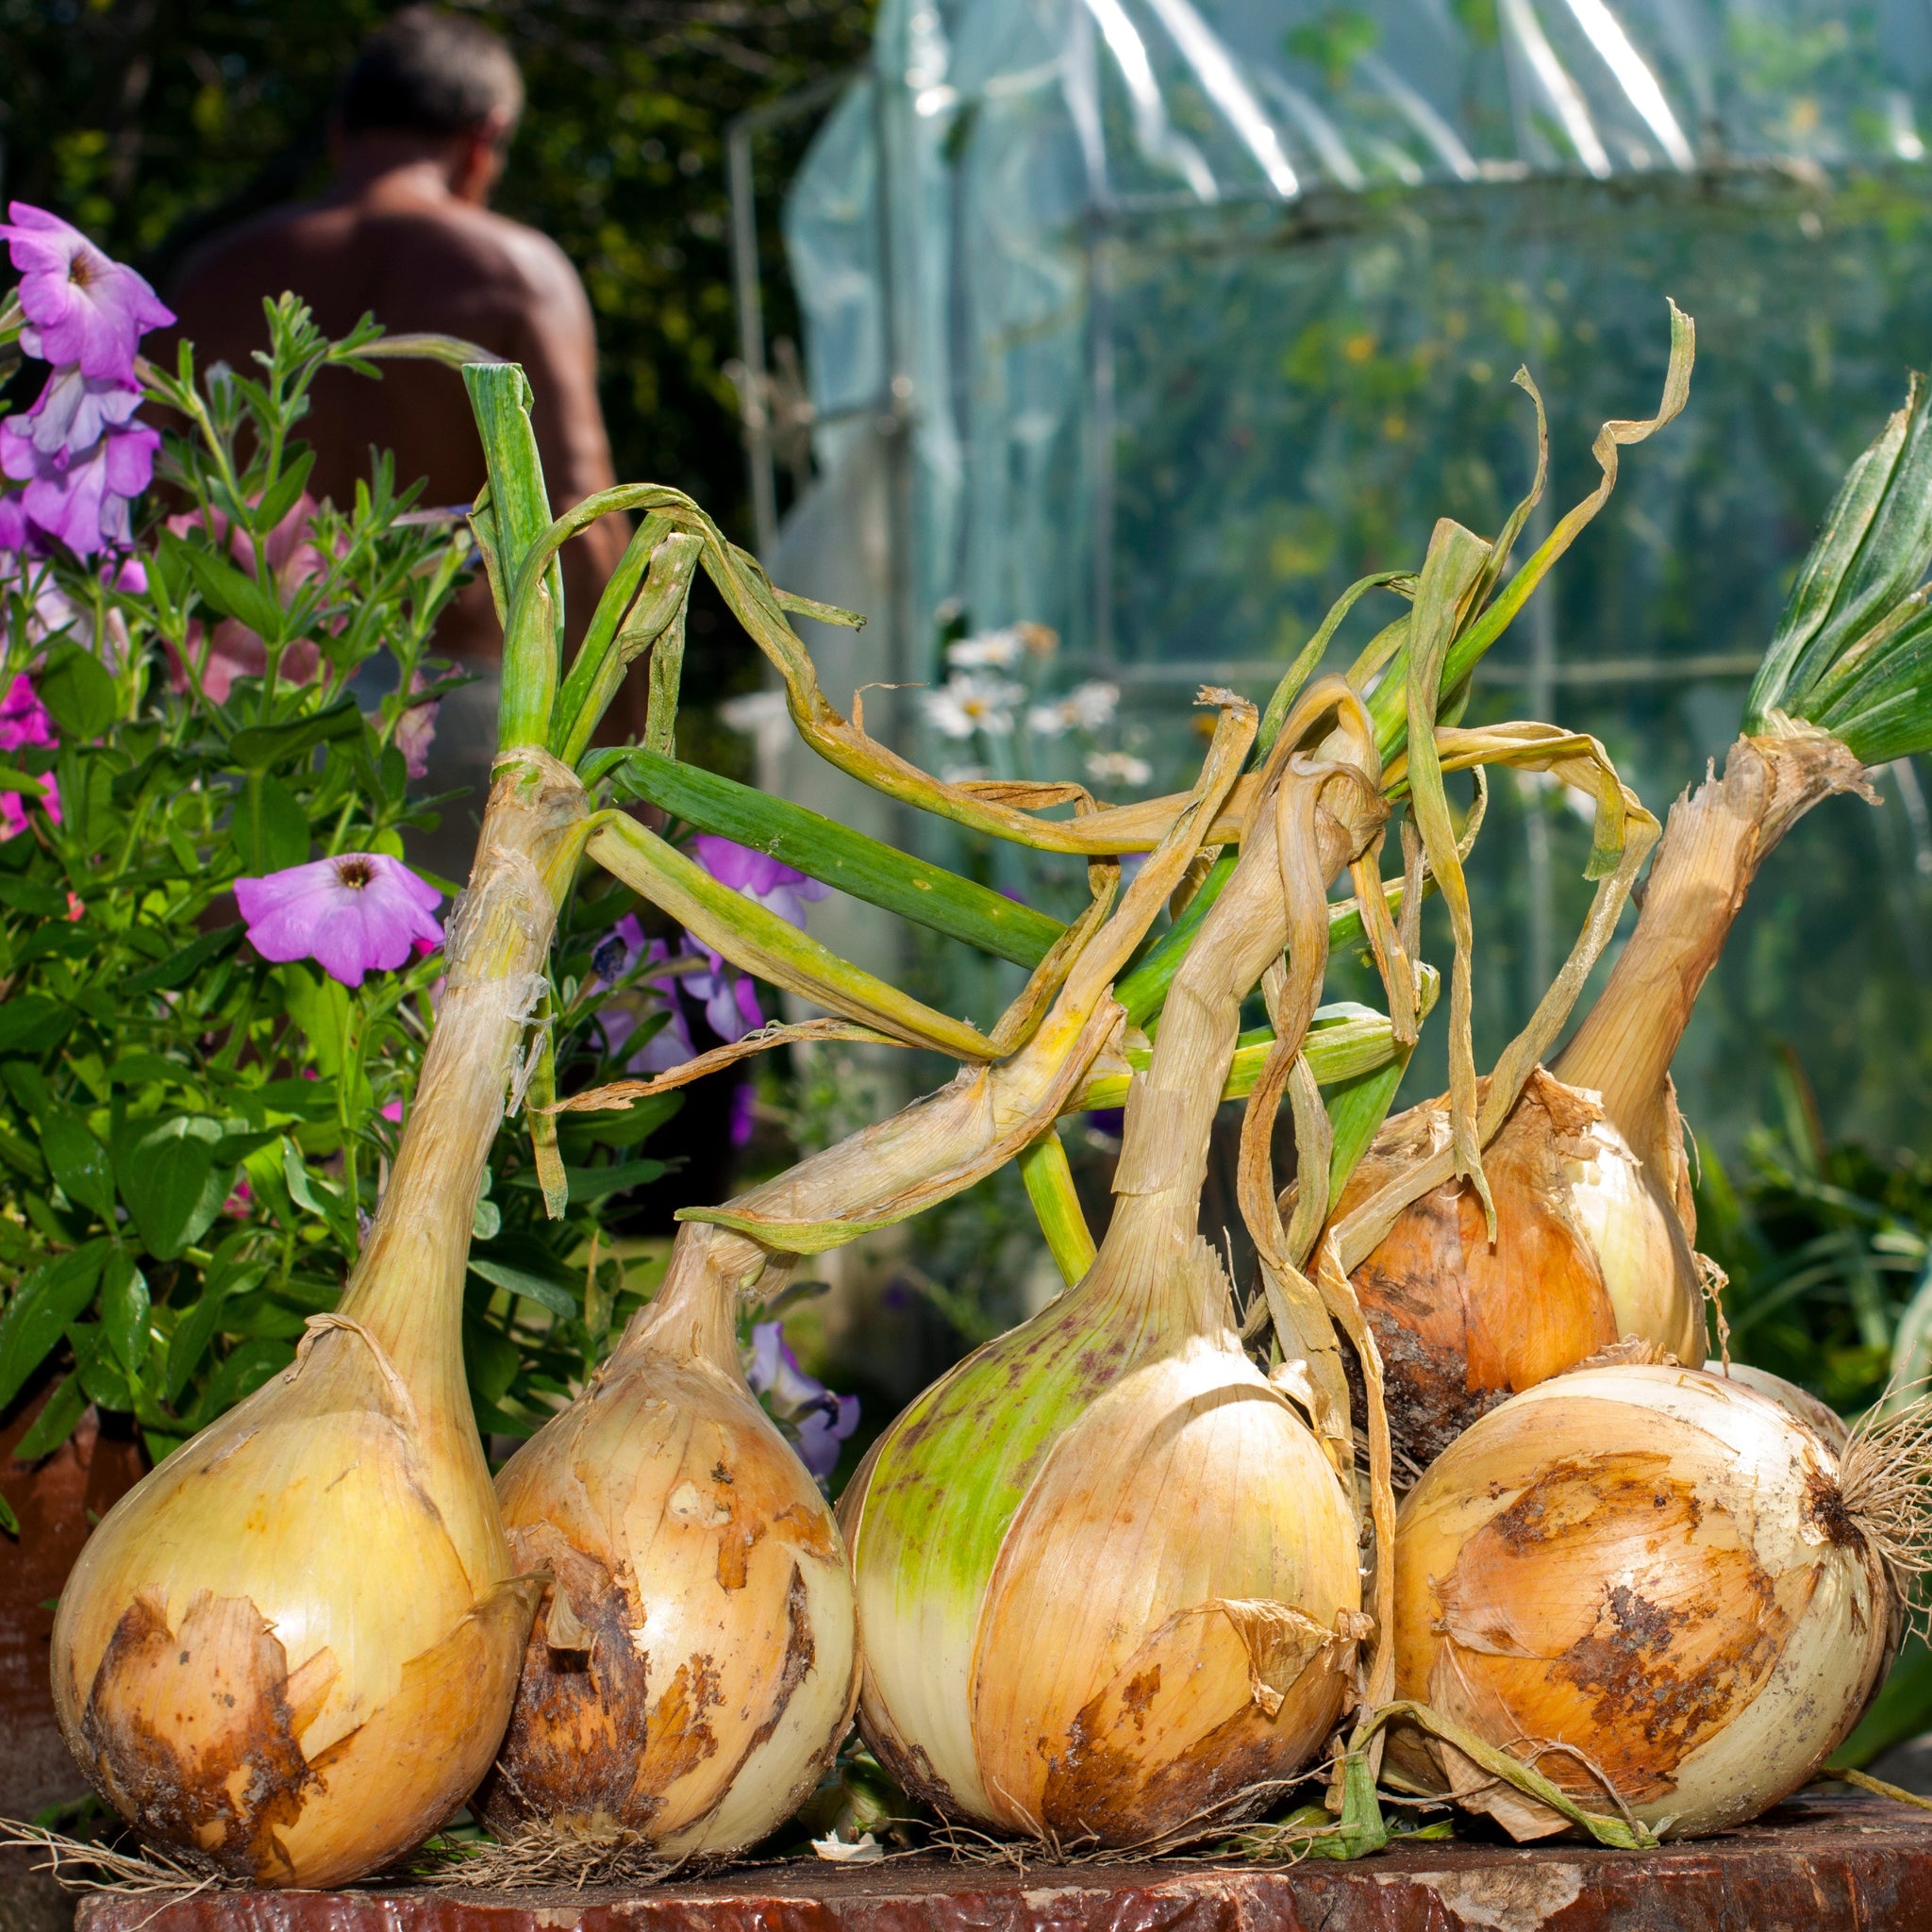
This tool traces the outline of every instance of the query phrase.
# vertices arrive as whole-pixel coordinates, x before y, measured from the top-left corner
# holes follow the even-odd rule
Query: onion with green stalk
[[[415,1098],[379,1209],[337,1311],[311,1318],[293,1364],[170,1457],[107,1514],[62,1591],[53,1636],[53,1687],[63,1735],[92,1785],[157,1849],[230,1881],[314,1887],[349,1882],[419,1842],[457,1808],[490,1763],[506,1721],[541,1580],[518,1572],[503,1532],[464,1377],[460,1321],[470,1231],[491,1146],[539,998],[558,902],[575,873],[588,829],[588,794],[528,722],[547,712],[556,683],[560,608],[546,583],[539,647],[505,667],[507,699],[495,774],[470,882],[447,925],[447,981]],[[514,461],[475,519],[487,556],[510,548],[548,520],[541,496],[518,488]],[[519,370],[469,365],[476,393],[502,403],[495,431],[535,463]],[[420,353],[423,344],[398,338],[363,354]]]
[[[1626,1337],[1696,1366],[1706,1353],[1701,1267],[1693,1253],[1695,1220],[1670,1062],[1759,865],[1810,808],[1845,791],[1873,797],[1866,768],[1932,746],[1932,622],[1923,580],[1932,563],[1932,440],[1922,380],[1914,376],[1906,404],[1852,468],[1798,576],[1724,768],[1672,808],[1639,920],[1603,992],[1548,1071],[1536,1070],[1508,1111],[1489,1110],[1483,1157],[1494,1223],[1474,1185],[1444,1169],[1439,1153],[1451,1138],[1450,1109],[1435,1101],[1391,1121],[1338,1208],[1337,1240],[1388,1359],[1394,1429],[1416,1466],[1426,1463],[1487,1408]]]

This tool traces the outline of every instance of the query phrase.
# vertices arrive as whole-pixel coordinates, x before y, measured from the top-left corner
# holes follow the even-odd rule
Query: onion
[[[1230,1325],[1229,1280],[1196,1229],[1211,1121],[1238,1037],[1240,999],[1281,953],[1287,925],[1275,815],[1257,809],[1242,838],[1241,859],[1174,981],[1148,1070],[1132,1080],[1110,1227],[1086,1275],[1040,1315],[970,1357],[902,1413],[841,1499],[865,1639],[859,1725],[879,1759],[908,1790],[951,1817],[1065,1844],[1146,1845],[1203,1819],[1252,1815],[1317,1751],[1345,1703],[1357,1647],[1366,1634],[1354,1497],[1296,1407],[1250,1363]],[[1340,853],[1323,848],[1328,878],[1366,842],[1352,833]],[[1317,877],[1314,915],[1324,946],[1326,918]],[[1291,747],[1307,727],[1291,719],[1280,741]]]
[[[680,1232],[665,1284],[580,1398],[521,1448],[498,1475],[498,1494],[519,1566],[553,1573],[556,1584],[534,1626],[500,1762],[479,1797],[486,1821],[512,1840],[535,1826],[583,1840],[641,1841],[667,1855],[734,1853],[770,1833],[809,1795],[848,1728],[858,1686],[857,1632],[846,1557],[827,1502],[744,1383],[734,1325],[737,1282],[761,1263],[754,1243],[716,1227],[692,1225]]]
[[[1538,1069],[1483,1158],[1496,1214],[1496,1241],[1488,1238],[1481,1201],[1470,1183],[1452,1180],[1415,1200],[1351,1277],[1384,1356],[1391,1431],[1399,1446],[1418,1467],[1436,1457],[1486,1409],[1624,1339],[1645,1340],[1681,1360],[1704,1358],[1703,1289],[1679,1213],[1594,1098]],[[1335,1210],[1339,1221],[1406,1168],[1449,1142],[1448,1103],[1438,1099],[1389,1121],[1352,1178]]]
[[[1576,1800],[1600,1807],[1610,1793],[1650,1828],[1682,1837],[1716,1831],[1752,1818],[1805,1783],[1850,1731],[1887,1667],[1897,1636],[1901,1574],[1916,1567],[1924,1415],[1908,1413],[1840,1455],[1788,1407],[1721,1374],[1659,1366],[1595,1366],[1543,1382],[1485,1416],[1437,1460],[1404,1501],[1395,1537],[1397,1691],[1525,1759]],[[1422,1790],[1450,1791],[1524,1839],[1563,1828],[1556,1812],[1510,1788],[1485,1783],[1451,1746],[1397,1729],[1389,1762]]]
[[[148,1841],[208,1871],[254,1883],[323,1888],[354,1879],[423,1840],[460,1804],[488,1766],[506,1722],[538,1585],[518,1574],[501,1526],[465,1381],[459,1324],[470,1230],[512,1061],[531,1008],[585,805],[575,776],[540,752],[519,752],[493,788],[470,887],[449,923],[447,986],[388,1189],[338,1312],[312,1318],[294,1364],[172,1456],[114,1507],[89,1541],[61,1596],[53,1639],[53,1690],[63,1735],[92,1785]]]

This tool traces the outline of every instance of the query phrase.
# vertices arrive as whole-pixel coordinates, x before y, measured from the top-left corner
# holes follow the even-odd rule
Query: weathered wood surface
[[[923,1856],[862,1868],[796,1863],[741,1869],[711,1879],[646,1889],[560,1889],[489,1894],[415,1889],[329,1893],[204,1893],[161,1905],[152,1896],[88,1898],[76,1932],[1920,1932],[1932,1926],[1932,1815],[1874,1798],[1800,1799],[1738,1833],[1642,1855],[1564,1845],[1526,1849],[1475,1842],[1421,1844],[1350,1865],[1313,1862],[1284,1873],[1171,1863],[1121,1868],[966,1866]]]

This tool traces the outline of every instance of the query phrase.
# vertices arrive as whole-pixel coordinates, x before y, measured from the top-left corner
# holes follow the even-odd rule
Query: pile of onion
[[[1866,767],[1932,744],[1922,659],[1932,621],[1921,585],[1932,561],[1932,426],[1917,377],[1907,402],[1852,469],[1803,568],[1746,707],[1745,726],[1719,774],[1676,800],[1657,853],[1640,919],[1603,992],[1550,1071],[1531,1079],[1482,1156],[1495,1211],[1491,1227],[1471,1178],[1451,1179],[1357,1227],[1350,1217],[1448,1141],[1449,1103],[1437,1100],[1389,1122],[1337,1209],[1337,1245],[1386,1357],[1391,1429],[1412,1464],[1425,1464],[1491,1406],[1620,1340],[1641,1340],[1691,1363],[1703,1359],[1702,1279],[1683,1128],[1668,1070],[1700,993],[1763,860],[1806,811],[1840,791],[1872,792]]]
[[[737,1319],[744,1296],[771,1292],[803,1250],[821,1250],[963,1188],[1038,1139],[1084,1083],[1091,1061],[1121,1027],[1110,983],[1187,869],[1239,771],[1257,726],[1253,706],[1227,696],[1197,786],[1110,917],[1112,879],[1047,982],[1015,1003],[1034,1029],[1024,1044],[721,1208],[688,1210],[663,1286],[585,1391],[515,1454],[496,1484],[517,1562],[556,1579],[536,1620],[500,1758],[478,1798],[485,1820],[518,1851],[594,1868],[638,1848],[652,1856],[728,1856],[769,1835],[809,1795],[849,1728],[859,1675],[853,1589],[843,1541],[818,1487],[752,1396],[738,1357]],[[655,1091],[656,1082],[627,1080],[575,1100],[604,1106]]]
[[[1592,1365],[1546,1380],[1485,1415],[1435,1462],[1403,1502],[1395,1539],[1397,1690],[1538,1769],[1574,1800],[1600,1811],[1621,1807],[1659,1835],[1696,1836],[1750,1819],[1806,1783],[1849,1733],[1889,1664],[1902,1625],[1903,1585],[1921,1564],[1925,1417],[1914,1411],[1840,1449],[1786,1404],[1722,1373],[1660,1366]],[[1565,1828],[1558,1813],[1510,1786],[1492,1782],[1450,1745],[1402,1725],[1392,1732],[1388,1770],[1417,1790],[1449,1794],[1525,1840]]]

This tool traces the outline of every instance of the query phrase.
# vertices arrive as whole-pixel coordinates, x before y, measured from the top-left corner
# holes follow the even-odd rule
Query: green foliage
[[[400,856],[406,829],[434,826],[437,801],[412,792],[397,734],[411,698],[450,688],[426,650],[437,615],[464,575],[471,539],[445,518],[418,516],[380,458],[346,513],[305,504],[306,449],[293,437],[318,370],[358,360],[375,330],[332,344],[288,301],[272,314],[273,358],[253,375],[194,375],[191,352],[149,387],[188,426],[168,439],[160,473],[181,510],[142,541],[148,588],[119,591],[64,561],[28,595],[18,574],[0,580],[0,688],[26,675],[51,713],[58,744],[11,754],[36,801],[0,852],[0,1406],[50,1367],[58,1383],[18,1455],[51,1452],[90,1403],[131,1414],[161,1455],[290,1363],[309,1316],[332,1309],[376,1204],[433,1024],[440,955],[344,986],[306,961],[274,964],[247,946],[230,894],[235,879],[353,851]],[[675,1095],[625,1114],[575,1115],[558,1137],[570,1185],[567,1213],[548,1219],[523,1122],[505,1126],[477,1218],[464,1341],[479,1420],[491,1432],[523,1434],[578,1384],[641,1295],[602,1230],[627,1192],[667,1172],[640,1144],[677,1110]],[[611,1040],[648,1038],[660,1002],[647,986],[605,983],[590,956],[635,898],[594,876],[563,908],[551,993],[557,1069],[567,1087],[618,1073]],[[290,556],[270,536],[294,511],[304,516]],[[255,633],[256,669],[235,654],[242,625]],[[612,1006],[625,1007],[628,1028],[606,1028]]]
[[[1730,1276],[1724,1299],[1734,1356],[1807,1388],[1836,1408],[1853,1414],[1879,1398],[1889,1376],[1899,1323],[1932,1254],[1932,1160],[1901,1150],[1888,1158],[1853,1141],[1826,1142],[1797,1058],[1785,1049],[1774,1079],[1782,1119],[1751,1134],[1736,1179],[1701,1141],[1697,1191],[1697,1242]]]
[[[597,317],[607,409],[619,473],[675,480],[709,504],[738,504],[745,485],[725,362],[736,354],[723,138],[731,116],[864,58],[872,17],[869,0],[624,0],[590,10],[562,0],[486,0],[466,9],[505,32],[525,73],[530,106],[498,198],[504,211],[551,233],[580,269]],[[209,226],[324,185],[325,119],[333,92],[359,39],[393,8],[380,0],[222,0],[190,7],[181,0],[0,0],[0,102],[6,193],[57,209],[118,255],[161,273]]]

